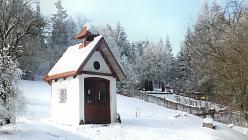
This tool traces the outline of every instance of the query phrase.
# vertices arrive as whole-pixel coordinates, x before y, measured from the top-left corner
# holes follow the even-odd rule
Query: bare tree
[[[19,53],[20,48],[17,46],[21,45],[20,42],[26,37],[30,35],[37,35],[40,28],[42,28],[44,23],[41,18],[38,18],[38,16],[35,11],[34,13],[30,5],[30,1],[26,0],[1,0],[0,5],[0,14],[1,12],[0,19],[0,48],[2,48],[7,47],[8,43],[11,47],[11,49],[9,49],[9,54],[13,57],[11,58],[16,59],[18,57],[20,52]]]
[[[196,24],[191,31],[190,40],[187,40],[185,47],[188,51],[191,57],[190,62],[192,77],[197,77],[195,81],[193,87],[203,87],[206,92],[214,94],[215,100],[237,108],[245,115],[248,121],[248,84],[248,64],[246,63],[248,58],[248,53],[247,49],[248,41],[247,42],[248,16],[247,5],[241,2],[235,1],[231,1],[224,7],[219,6],[216,2],[210,5],[206,3],[203,7]]]

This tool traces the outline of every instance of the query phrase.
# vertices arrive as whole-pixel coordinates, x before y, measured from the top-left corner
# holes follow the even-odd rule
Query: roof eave
[[[50,75],[46,75],[42,78],[47,82],[51,82],[50,81],[62,78],[67,78],[68,77],[77,75],[76,71],[67,71],[69,72],[65,72],[58,74],[51,75],[49,76]]]

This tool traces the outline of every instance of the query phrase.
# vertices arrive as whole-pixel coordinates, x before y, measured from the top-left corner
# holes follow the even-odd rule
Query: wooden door
[[[85,106],[85,123],[96,123],[94,124],[101,123],[110,123],[110,106],[109,87],[109,80],[108,80],[101,78],[89,77],[91,78],[85,78],[84,82]]]

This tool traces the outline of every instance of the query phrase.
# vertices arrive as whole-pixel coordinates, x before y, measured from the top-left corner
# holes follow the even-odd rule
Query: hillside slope
[[[0,139],[3,140],[45,140],[43,139],[50,140],[89,140],[87,139],[95,140],[114,140],[118,139],[125,140],[145,140],[143,139],[152,140],[158,140],[162,139],[171,140],[248,140],[248,136],[232,129],[223,124],[216,123],[216,130],[207,129],[202,127],[202,119],[198,117],[182,112],[168,109],[149,103],[136,99],[119,95],[117,97],[118,101],[118,112],[121,116],[122,122],[121,124],[115,123],[107,126],[101,125],[91,125],[71,126],[56,124],[50,121],[50,98],[51,98],[49,85],[43,82],[29,81],[22,81],[18,84],[23,91],[27,99],[27,107],[24,115],[18,121],[16,126],[8,126],[0,127]]]

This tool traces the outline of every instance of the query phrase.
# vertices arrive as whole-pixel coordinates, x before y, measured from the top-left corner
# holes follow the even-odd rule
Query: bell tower
[[[74,39],[81,40],[81,44],[82,43],[80,46],[80,48],[83,48],[87,46],[87,44],[94,40],[94,37],[98,36],[99,34],[96,30],[94,26],[88,23],[87,24],[86,23],[80,33],[79,33],[74,37],[76,38]]]

